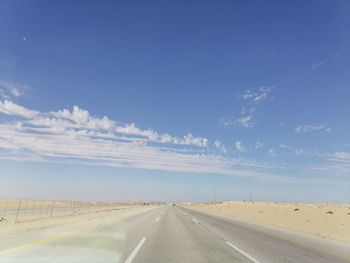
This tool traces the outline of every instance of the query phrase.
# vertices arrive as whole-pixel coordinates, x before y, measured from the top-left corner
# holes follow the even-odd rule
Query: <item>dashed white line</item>
[[[230,246],[242,254],[253,262],[256,263],[262,263],[258,260],[257,260],[248,254],[232,244],[230,242],[226,242],[226,244]]]
[[[134,258],[146,240],[146,239],[147,238],[143,237],[136,247],[126,260],[125,263],[131,263]]]
[[[157,222],[161,219],[160,218],[161,217],[156,218],[155,222]]]
[[[194,218],[192,218],[192,221],[197,224],[199,224],[199,222]]]

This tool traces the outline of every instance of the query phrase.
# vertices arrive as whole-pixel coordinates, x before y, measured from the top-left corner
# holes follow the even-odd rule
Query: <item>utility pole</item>
[[[215,187],[214,189],[214,203],[216,203],[217,202],[216,189]]]
[[[249,179],[249,199],[251,203],[252,201],[252,190],[251,183],[251,179]]]

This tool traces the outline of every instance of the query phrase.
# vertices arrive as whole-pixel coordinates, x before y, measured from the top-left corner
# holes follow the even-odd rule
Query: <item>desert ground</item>
[[[292,225],[293,218],[306,218],[301,215],[307,211],[303,204],[278,204],[233,202],[213,205],[199,204],[189,206],[157,203],[148,203],[130,204],[115,202],[43,201],[26,200],[24,206],[18,202],[5,202],[5,220],[0,221],[0,237],[7,242],[0,242],[0,263],[55,262],[124,262],[128,263],[149,262],[155,263],[168,262],[248,262],[316,262],[320,263],[349,262],[350,258],[349,244],[331,241],[336,236],[333,232],[332,239],[322,239],[269,227],[259,215],[264,213],[272,218],[268,222],[278,222],[284,217],[290,219],[288,226]],[[325,213],[328,221],[334,220],[328,217],[345,211],[341,205],[339,210],[330,205],[329,207],[314,208]],[[321,220],[322,216],[309,214],[309,220]],[[18,220],[13,220],[13,211],[19,214]],[[285,216],[289,210],[289,214],[299,214],[299,217]],[[343,238],[347,240],[348,234],[343,230]],[[230,212],[239,212],[240,218]],[[301,232],[306,233],[308,229],[304,228]],[[279,209],[280,205],[289,209]],[[348,229],[348,224],[342,227]]]
[[[228,201],[220,203],[199,203],[186,206],[199,211],[227,216],[257,224],[269,226],[315,236],[329,240],[350,244],[350,205],[340,204],[314,204],[292,203],[255,202],[236,201]]]

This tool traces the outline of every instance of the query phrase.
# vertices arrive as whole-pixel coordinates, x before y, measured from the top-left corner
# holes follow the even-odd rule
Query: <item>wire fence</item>
[[[94,201],[95,202],[81,201],[72,201],[50,200],[31,200],[23,199],[19,200],[7,199],[0,199],[0,222],[12,222],[16,223],[19,222],[35,220],[43,218],[50,218],[62,216],[67,216],[71,215],[104,212],[129,208],[131,206],[137,203],[112,202]]]

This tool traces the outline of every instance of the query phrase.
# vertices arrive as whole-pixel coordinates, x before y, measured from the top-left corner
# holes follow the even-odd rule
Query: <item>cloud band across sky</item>
[[[260,172],[245,169],[241,167],[263,167],[263,164],[259,164],[245,160],[229,158],[217,153],[218,149],[225,153],[223,145],[217,141],[211,146],[206,138],[196,137],[189,133],[181,138],[167,134],[161,134],[150,129],[144,130],[139,128],[134,124],[126,124],[110,120],[106,117],[100,118],[92,117],[88,111],[81,109],[75,105],[71,111],[67,109],[45,113],[23,107],[8,100],[0,101],[0,113],[11,117],[10,120],[0,124],[0,159],[70,162],[83,164],[148,169],[181,172],[208,173],[222,174],[246,177],[267,177],[271,175]]]
[[[280,172],[279,168],[288,169],[288,167],[283,167],[269,163],[243,158],[232,157],[224,145],[217,139],[211,144],[207,138],[193,136],[190,132],[182,137],[159,133],[151,129],[141,129],[132,123],[123,123],[111,120],[106,117],[98,118],[93,116],[87,111],[75,106],[70,110],[66,109],[48,112],[42,112],[27,108],[6,99],[0,102],[0,115],[4,117],[0,123],[0,158],[19,161],[27,160],[32,161],[42,161],[80,164],[168,171],[177,172],[219,174],[242,177],[252,177],[264,180],[294,179],[289,175]],[[327,155],[328,164],[322,165],[309,165],[309,171],[328,171],[334,165],[334,161]],[[346,174],[348,170],[348,155],[342,159],[342,165],[339,174]],[[246,149],[240,141],[236,141],[234,146],[236,151],[245,153]],[[275,150],[271,148],[269,154],[276,157]],[[256,149],[264,146],[260,141]],[[321,179],[317,176],[312,179]],[[304,167],[298,170],[303,171]]]

